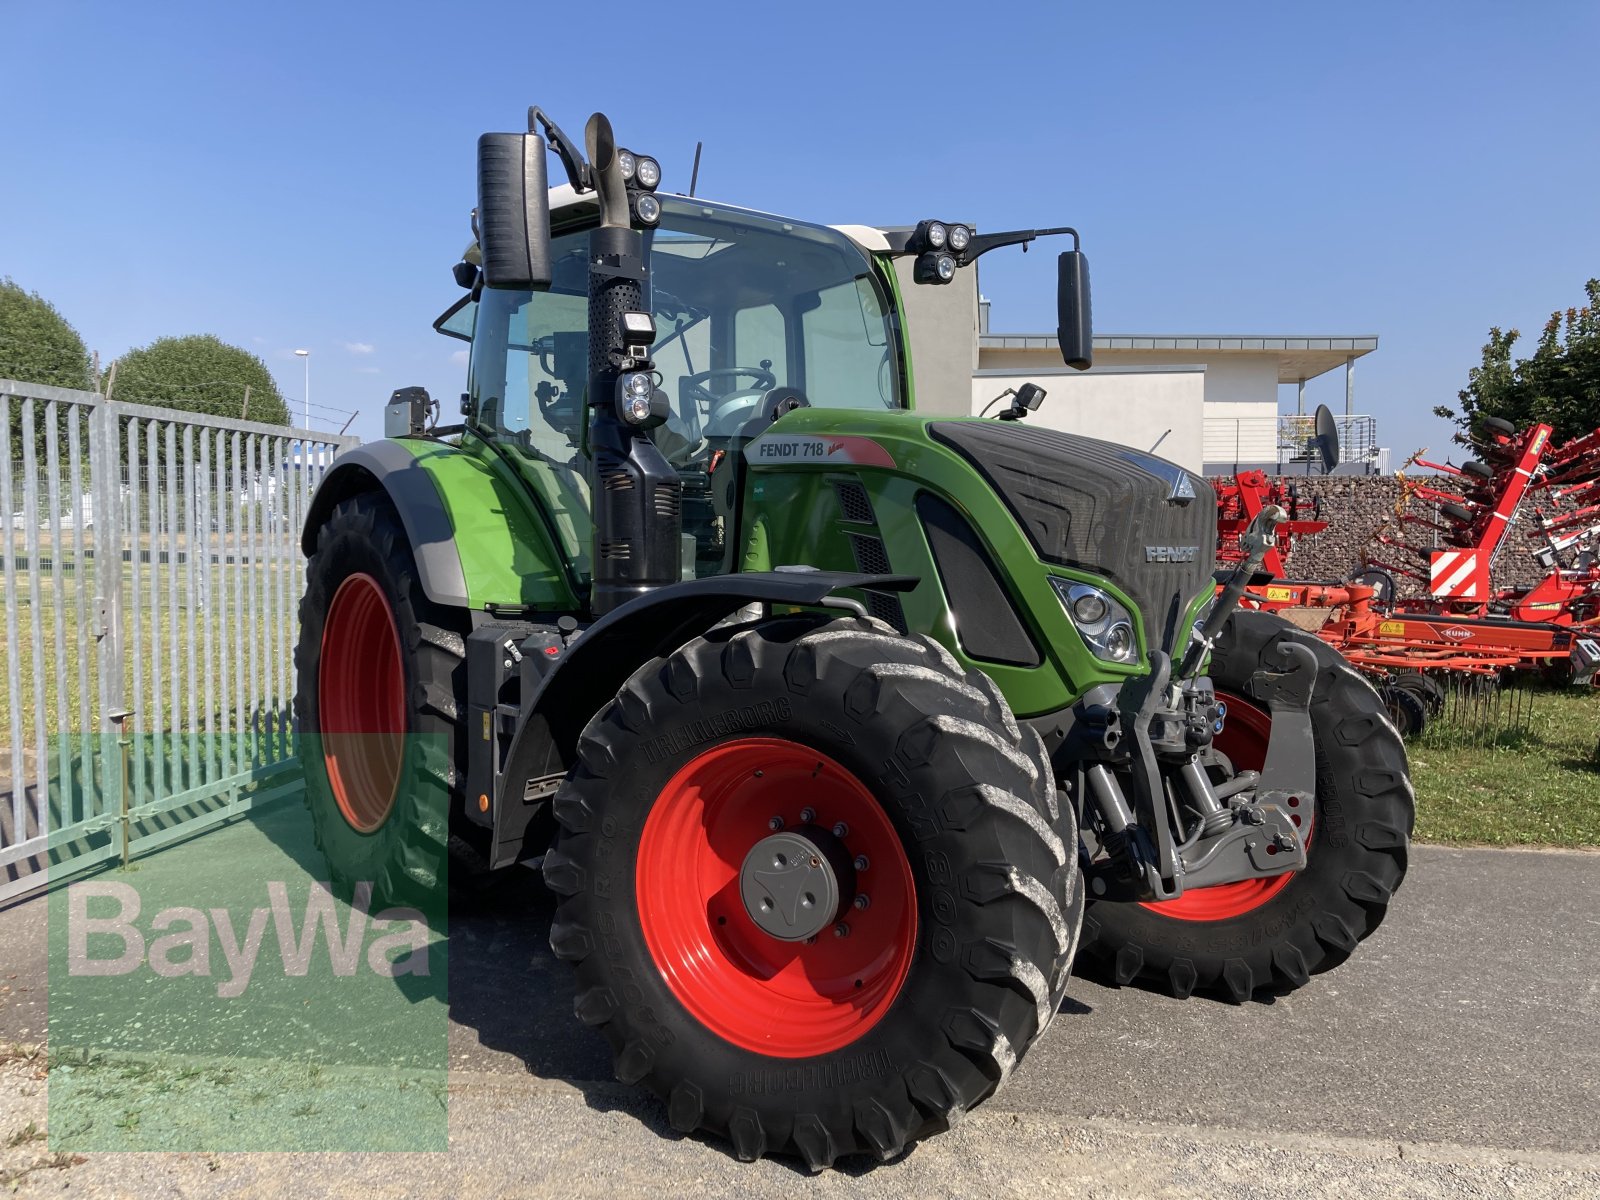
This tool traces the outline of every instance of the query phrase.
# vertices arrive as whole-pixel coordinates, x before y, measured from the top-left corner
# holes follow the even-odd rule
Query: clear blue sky
[[[476,135],[519,125],[532,102],[577,132],[591,109],[607,110],[623,142],[662,159],[667,191],[686,187],[695,140],[706,141],[701,194],[826,222],[901,223],[947,214],[991,229],[1067,222],[1081,228],[1094,271],[1096,327],[1103,332],[1379,333],[1380,349],[1357,364],[1357,409],[1380,415],[1380,438],[1400,455],[1449,435],[1430,407],[1453,399],[1492,324],[1520,327],[1531,340],[1550,311],[1580,301],[1584,279],[1600,273],[1600,151],[1593,124],[1600,4],[1170,4],[702,3],[676,5],[12,3],[0,3],[6,75],[0,135],[0,272],[52,299],[105,359],[162,335],[209,331],[261,354],[298,410],[302,384],[295,346],[312,349],[312,403],[363,412],[354,430],[377,437],[382,404],[394,387],[422,383],[449,406],[465,376],[430,322],[458,293],[447,271],[467,241]],[[1029,332],[1053,327],[1051,257],[1009,251],[984,260],[995,329]],[[1341,374],[1310,384],[1311,399],[1342,404]]]

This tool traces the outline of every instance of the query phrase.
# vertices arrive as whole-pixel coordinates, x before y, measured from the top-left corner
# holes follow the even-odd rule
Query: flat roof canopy
[[[1163,335],[1110,334],[1094,336],[1093,350],[1115,360],[1120,352],[1141,353],[1271,354],[1277,362],[1279,383],[1296,383],[1316,377],[1377,349],[1378,336],[1276,335]],[[1012,335],[985,333],[979,336],[980,350],[1000,349],[1055,351],[1058,345],[1053,334],[1020,334]]]

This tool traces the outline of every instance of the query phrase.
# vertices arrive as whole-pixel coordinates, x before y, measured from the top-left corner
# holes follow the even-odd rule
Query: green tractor
[[[833,228],[661,191],[659,163],[619,147],[604,116],[590,118],[582,151],[537,108],[526,132],[480,139],[473,248],[454,271],[464,293],[435,327],[471,345],[461,423],[448,427],[420,388],[395,393],[388,439],[343,454],[317,489],[303,534],[309,560],[296,663],[312,817],[336,883],[402,904],[482,880],[541,857],[544,882],[559,896],[550,944],[577,969],[576,1014],[608,1039],[618,1077],[659,1094],[676,1129],[723,1135],[741,1158],[794,1154],[816,1169],[852,1153],[894,1156],[992,1094],[1057,1013],[1074,960],[1117,982],[1248,999],[1297,986],[1342,961],[1377,927],[1404,873],[1414,805],[1404,750],[1377,694],[1326,645],[1270,615],[1236,609],[1250,562],[1218,592],[1214,495],[1204,479],[1151,455],[1027,425],[1028,395],[995,420],[920,415],[914,404],[907,315],[987,251],[1057,233],[1074,239],[1058,260],[1060,345],[1068,365],[1091,365],[1088,271],[1073,230],[990,233],[939,220],[896,231]],[[549,188],[546,138],[567,179]]]

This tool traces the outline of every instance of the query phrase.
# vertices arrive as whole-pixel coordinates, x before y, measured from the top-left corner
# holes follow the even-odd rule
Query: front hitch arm
[[[1196,675],[1218,636],[1235,610],[1249,582],[1259,571],[1269,551],[1275,543],[1277,526],[1289,518],[1286,510],[1275,504],[1268,504],[1261,509],[1241,539],[1247,557],[1233,573],[1189,647],[1177,672],[1177,678],[1180,682]]]

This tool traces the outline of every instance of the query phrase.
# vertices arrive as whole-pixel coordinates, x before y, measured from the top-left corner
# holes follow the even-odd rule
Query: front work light
[[[636,176],[637,162],[636,157],[629,151],[623,150],[618,152],[618,164],[625,182],[632,182]]]
[[[636,161],[636,178],[639,186],[648,191],[654,191],[661,181],[661,169],[659,163],[651,157],[645,156],[639,156]]]
[[[1100,660],[1132,666],[1138,662],[1138,648],[1131,614],[1121,603],[1108,593],[1092,585],[1052,576],[1050,581],[1071,622],[1092,653]]]
[[[647,429],[655,427],[664,421],[668,413],[667,395],[656,387],[651,373],[639,371],[626,373],[617,380],[616,409],[619,417],[630,426]]]
[[[930,251],[919,255],[914,264],[913,278],[916,283],[947,284],[953,280],[957,267],[956,258],[947,252],[938,252]]]
[[[635,214],[641,223],[648,226],[653,226],[659,221],[661,214],[661,203],[654,195],[647,193],[641,193],[635,198],[634,205]]]
[[[948,243],[950,250],[958,254],[965,251],[971,240],[971,231],[967,226],[960,224],[952,224],[948,230]]]

